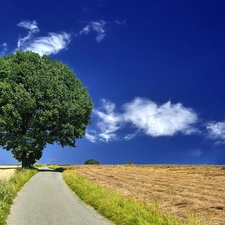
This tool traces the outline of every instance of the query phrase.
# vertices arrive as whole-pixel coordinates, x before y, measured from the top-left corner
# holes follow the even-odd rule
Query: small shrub
[[[47,166],[49,169],[53,169],[54,170],[58,168],[60,166],[56,164],[47,164]]]
[[[133,162],[129,161],[124,164],[126,165],[133,165]]]
[[[100,164],[99,161],[98,161],[94,159],[90,159],[84,162],[85,165],[99,165]]]

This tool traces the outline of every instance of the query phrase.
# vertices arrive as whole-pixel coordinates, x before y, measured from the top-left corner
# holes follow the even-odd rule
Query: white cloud
[[[105,36],[107,34],[103,33],[101,34],[100,34],[96,37],[96,41],[99,42],[101,42]]]
[[[90,131],[86,131],[86,135],[85,136],[90,142],[95,143],[96,142],[98,138],[96,133],[97,132],[92,130]]]
[[[193,110],[189,108],[185,108],[181,103],[173,104],[170,102],[160,105],[158,105],[150,100],[141,98],[136,98],[131,102],[124,104],[122,108],[123,112],[121,113],[115,113],[116,105],[113,103],[104,99],[102,101],[102,109],[96,109],[93,111],[95,116],[97,117],[97,121],[96,125],[97,129],[94,137],[96,142],[98,140],[106,142],[120,139],[117,134],[116,134],[118,130],[123,128],[127,125],[131,124],[137,130],[131,134],[124,135],[124,140],[129,140],[135,137],[138,132],[142,131],[146,135],[153,137],[166,136],[173,136],[179,132],[188,135],[196,132],[194,125],[197,121],[197,114]]]
[[[125,135],[124,139],[126,140],[130,140],[134,138],[137,134],[135,133],[133,134],[129,134]]]
[[[28,35],[22,38],[19,38],[17,45],[18,49],[20,49],[24,51],[30,50],[38,53],[41,55],[47,54],[48,55],[53,54],[57,54],[60,50],[65,49],[71,40],[71,35],[65,32],[57,33],[48,33],[48,36],[39,37],[35,37],[35,36],[39,31],[36,21],[31,22],[29,21],[23,21],[18,24],[18,26],[24,28],[28,30]]]
[[[28,33],[26,36],[19,37],[17,43],[17,49],[24,51],[30,50],[41,55],[47,54],[46,55],[56,54],[60,51],[67,48],[68,44],[72,41],[72,34],[65,32],[50,32],[45,36],[40,36],[38,35],[40,31],[36,21],[31,21],[25,20],[17,24],[17,26],[26,29]],[[113,22],[106,21],[102,20],[97,21],[92,21],[87,24],[83,29],[73,35],[77,37],[82,35],[86,35],[92,32],[96,33],[96,41],[101,42],[105,38],[107,29],[106,30],[106,26],[109,26],[113,24],[124,25],[125,21],[121,22],[117,20]],[[0,54],[3,55],[8,51],[6,42],[2,45],[3,49]]]
[[[80,35],[85,35],[91,33],[89,32],[93,32],[97,33],[96,40],[97,42],[101,42],[104,38],[106,35],[106,30],[107,32],[106,26],[109,25],[115,24],[120,25],[124,25],[125,23],[125,21],[120,22],[120,21],[111,22],[103,20],[98,20],[100,21],[93,21],[91,22],[81,30],[78,34]],[[75,35],[76,37],[77,35],[77,34]]]
[[[67,47],[71,40],[71,36],[69,33],[63,32],[59,33],[55,33],[51,32],[46,36],[38,37],[36,36],[39,32],[40,31],[37,25],[37,22],[34,20],[33,22],[29,21],[23,21],[16,25],[23,28],[27,29],[28,30],[28,34],[24,37],[20,37],[18,40],[17,44],[17,48],[22,50],[25,51],[30,50],[38,53],[41,55],[47,54],[48,55],[52,54],[56,54]],[[79,32],[75,35],[76,37],[80,35],[86,35],[90,33],[90,32],[94,32],[98,35],[96,35],[96,40],[97,42],[101,42],[104,38],[106,35],[106,26],[107,24],[111,24],[113,23],[102,20],[98,20],[100,21],[93,21],[91,22],[87,25]],[[120,25],[125,23],[124,22],[116,21],[114,23]]]
[[[107,23],[106,21],[102,20],[98,21],[93,21],[91,22],[86,26],[79,32],[79,35],[86,35],[90,33],[92,31],[97,33],[96,40],[97,42],[101,42],[105,36],[106,35],[106,31],[105,26]]]
[[[100,21],[96,22],[92,22],[91,21],[92,29],[97,32],[97,34],[96,41],[101,42],[105,36],[106,35],[105,26],[107,23],[106,21],[102,20]]]
[[[190,155],[194,157],[199,157],[204,153],[200,150],[202,149],[196,149],[192,150]]]
[[[8,51],[8,47],[7,43],[3,43],[2,45],[3,51],[2,49],[1,55],[3,55]]]
[[[82,29],[79,33],[81,35],[85,34],[85,35],[89,33],[90,31],[90,25],[88,25]]]
[[[212,139],[217,141],[217,144],[224,144],[225,140],[225,122],[209,122],[206,127],[208,132],[208,135],[207,133],[208,138]]]
[[[192,109],[187,108],[183,107],[181,103],[173,104],[172,105],[170,101],[162,105],[158,105],[150,100],[141,98],[137,98],[131,102],[124,105],[124,109],[125,111],[124,116],[126,121],[132,123],[136,127],[141,130],[147,135],[155,137],[160,136],[174,136],[177,132],[181,132],[184,134],[190,134],[196,131],[192,126],[192,125],[197,122],[197,116]]]
[[[115,133],[117,130],[121,128],[121,123],[122,121],[121,116],[115,113],[115,104],[111,102],[104,99],[102,99],[102,111],[98,110],[94,110],[94,113],[98,118],[97,126],[99,131],[98,134],[99,140],[102,141],[106,142],[117,139],[117,135]]]
[[[28,35],[22,38],[19,38],[18,40],[17,47],[20,49],[22,49],[25,44],[26,46],[26,42],[30,40],[34,35],[34,34],[39,32],[39,27],[38,29],[36,21],[31,22],[29,21],[23,21],[16,25],[18,26],[29,30]]]
[[[30,50],[40,54],[40,55],[44,55],[44,54],[48,55],[53,54],[57,54],[60,50],[65,49],[70,41],[70,35],[64,32],[65,33],[49,33],[48,36],[44,37],[39,37],[35,39],[34,39],[28,43],[25,44],[22,49],[24,51]]]
[[[113,134],[112,131],[108,132],[107,131],[103,131],[103,132],[99,134],[99,140],[105,142],[114,141],[112,140],[117,140],[117,136],[114,132]]]
[[[29,21],[23,21],[18,24],[17,25],[17,26],[22,27],[34,32],[39,32],[39,27],[38,29],[37,24],[35,20],[33,22]]]

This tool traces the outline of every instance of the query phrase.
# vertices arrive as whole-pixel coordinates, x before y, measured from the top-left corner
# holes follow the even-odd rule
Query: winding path
[[[15,200],[14,204],[11,209],[11,212],[8,218],[7,223],[9,225],[71,225],[69,224],[78,225],[112,225],[112,223],[103,217],[99,214],[92,208],[81,201],[70,189],[66,184],[63,179],[61,173],[50,170],[46,168],[43,168],[26,184],[18,194],[18,196]]]

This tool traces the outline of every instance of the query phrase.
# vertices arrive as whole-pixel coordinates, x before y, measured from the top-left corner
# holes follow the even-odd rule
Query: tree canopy
[[[83,163],[86,165],[99,165],[100,164],[99,161],[98,161],[95,159],[90,159],[88,160],[87,160]]]
[[[47,144],[57,143],[63,147],[67,146],[76,147],[76,139],[81,138],[85,135],[86,126],[91,123],[90,118],[93,107],[93,104],[88,92],[87,88],[82,86],[82,82],[68,66],[45,55],[41,57],[39,54],[29,51],[26,52],[18,51],[16,53],[7,55],[0,58],[0,146],[6,150],[10,150],[15,158],[22,163],[22,167],[29,167],[37,160],[41,158],[43,150]]]

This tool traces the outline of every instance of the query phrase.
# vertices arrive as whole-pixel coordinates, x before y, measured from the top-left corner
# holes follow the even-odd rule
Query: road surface
[[[13,205],[9,216],[7,222],[8,225],[71,225],[69,224],[78,225],[112,225],[111,222],[104,218],[93,209],[89,206],[82,202],[69,188],[64,181],[60,172],[52,171],[46,168],[43,168],[26,184],[18,194],[18,196],[15,200]]]

